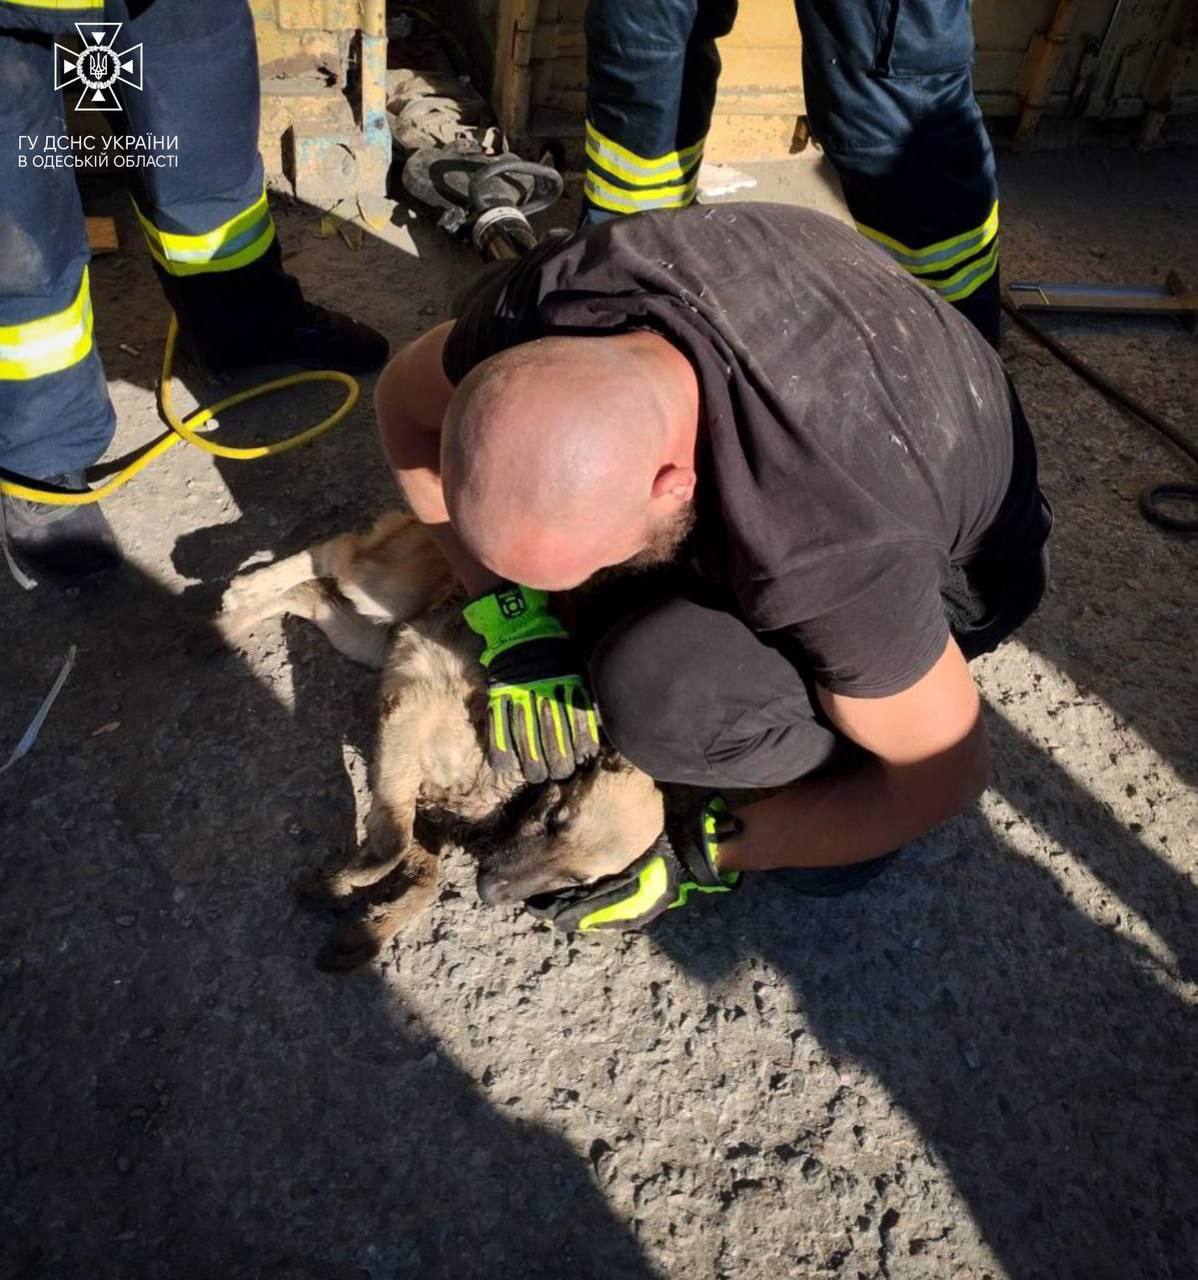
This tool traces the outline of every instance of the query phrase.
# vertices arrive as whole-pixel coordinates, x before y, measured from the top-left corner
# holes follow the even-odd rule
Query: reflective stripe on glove
[[[542,895],[525,903],[527,911],[567,932],[588,932],[603,929],[638,930],[668,909],[684,906],[691,893],[725,893],[739,884],[740,872],[719,872],[717,862],[720,842],[740,833],[742,823],[730,813],[723,796],[713,795],[707,799],[696,823],[672,838],[664,831],[651,848],[623,872],[591,884],[552,895]]]
[[[581,661],[562,624],[548,609],[548,593],[511,584],[470,602],[463,610],[463,619],[485,642],[480,661],[486,669],[489,701],[488,757],[492,767],[501,772],[519,772],[529,783],[568,778],[577,766],[597,756],[600,745],[598,716],[581,673]]]

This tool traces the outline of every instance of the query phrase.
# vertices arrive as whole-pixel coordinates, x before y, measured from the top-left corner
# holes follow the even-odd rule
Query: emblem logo
[[[121,110],[121,105],[116,90],[117,83],[142,91],[142,43],[123,51],[117,51],[116,43],[122,23],[75,23],[83,43],[83,51],[76,53],[55,42],[55,90],[62,90],[78,84],[83,88],[76,105],[79,111]]]
[[[506,619],[512,619],[522,616],[526,611],[527,605],[523,594],[519,587],[514,587],[496,592],[496,597],[502,616]]]

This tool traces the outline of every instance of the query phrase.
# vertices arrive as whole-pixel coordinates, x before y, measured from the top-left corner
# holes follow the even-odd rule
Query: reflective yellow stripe
[[[68,307],[58,313],[22,324],[0,327],[0,380],[28,380],[65,369],[81,361],[93,347],[93,317],[88,272],[85,267],[76,297]]]
[[[585,730],[594,745],[599,746],[599,720],[597,711],[585,686],[580,685],[571,692],[572,723],[576,737]],[[582,718],[580,727],[579,718],[580,714]]]
[[[639,872],[637,889],[633,894],[582,918],[578,925],[579,931],[588,931],[608,923],[639,918],[659,901],[669,888],[669,878],[664,858],[660,856],[654,858]]]
[[[588,173],[585,185],[585,196],[593,205],[618,213],[631,213],[660,208],[678,208],[686,206],[693,201],[697,188],[697,177],[682,185],[663,187],[643,192],[627,191],[607,184],[592,173]]]
[[[683,180],[691,169],[701,160],[705,143],[705,137],[681,151],[671,151],[655,157],[643,157],[606,137],[588,120],[586,124],[586,153],[595,165],[620,180],[635,186],[657,186]]]
[[[2,3],[22,7],[55,11],[102,10],[106,0],[2,0]]]
[[[911,247],[860,222],[856,223],[858,231],[883,247],[892,257],[914,275],[944,270],[961,262],[979,250],[997,234],[999,221],[998,204],[996,200],[987,218],[980,226],[948,239],[917,249]]]
[[[493,724],[493,739],[497,753],[506,753],[508,749],[506,729],[506,721],[505,706],[501,700],[493,700],[490,705]]]
[[[993,275],[998,263],[998,245],[996,241],[985,256],[970,263],[952,276],[942,281],[924,281],[935,289],[945,301],[954,302],[968,296]]]
[[[153,258],[169,273],[178,276],[233,270],[254,261],[265,252],[275,237],[275,229],[264,192],[256,202],[230,220],[207,232],[191,235],[161,231],[133,203]]]
[[[692,892],[708,894],[729,892],[738,883],[741,872],[729,872],[724,875],[722,883],[717,885],[703,885],[693,882],[686,882],[680,885],[676,899],[670,904],[668,909],[674,909],[686,905]]]
[[[506,722],[509,706],[514,714],[522,716],[524,721],[527,747],[531,760],[540,760],[537,748],[539,737],[536,731],[537,722],[534,695],[521,686],[494,686],[490,692],[490,705],[493,721],[493,739],[497,752],[506,753],[509,748]],[[512,723],[513,737],[511,748],[516,750],[515,733],[516,725]]]

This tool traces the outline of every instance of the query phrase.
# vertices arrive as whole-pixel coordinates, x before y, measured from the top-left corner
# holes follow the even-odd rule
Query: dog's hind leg
[[[287,610],[282,601],[291,589],[303,583],[323,577],[336,577],[335,567],[347,562],[359,540],[355,534],[343,534],[278,562],[233,578],[223,595],[221,616],[218,621],[223,631],[243,630]]]
[[[255,625],[272,617],[286,615],[304,618],[318,627],[335,649],[354,661],[375,670],[382,669],[390,631],[386,625],[363,617],[324,580],[309,580],[290,587],[257,607],[249,606],[218,621],[224,639],[236,641]]]
[[[331,548],[324,575],[334,577],[339,591],[365,616],[397,623],[411,620],[446,600],[457,584],[451,568],[426,529],[409,513],[391,512],[380,518],[370,532],[347,548]]]
[[[316,580],[327,580],[344,602],[364,619],[385,624],[408,620],[443,602],[454,590],[455,580],[451,569],[426,530],[409,513],[391,512],[379,519],[368,535],[342,534],[297,555],[234,579],[225,592],[216,627],[228,639],[233,639],[263,621],[286,612],[302,612],[288,605],[287,595],[302,584]]]
[[[286,612],[306,619],[318,627],[335,649],[353,661],[375,670],[380,670],[384,662],[390,631],[388,625],[364,617],[348,602],[339,596],[324,580],[304,583],[288,592]]]

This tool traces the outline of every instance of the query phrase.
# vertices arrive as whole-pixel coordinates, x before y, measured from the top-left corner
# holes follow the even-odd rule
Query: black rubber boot
[[[349,374],[366,374],[382,367],[389,355],[389,343],[379,332],[347,316],[301,299],[297,307],[263,317],[252,333],[241,333],[234,342],[227,330],[214,336],[212,330],[186,329],[180,321],[180,330],[189,353],[205,373],[214,378],[263,365],[291,364],[310,369],[333,369]]]
[[[352,374],[364,374],[382,367],[389,354],[388,340],[369,326],[305,300],[298,283],[282,269],[277,240],[260,259],[235,271],[176,277],[156,268],[166,296],[176,314],[184,346],[204,372],[215,377],[266,364],[293,364],[312,369],[333,369]]]
[[[6,566],[21,586],[30,587],[44,580],[63,586],[79,585],[111,572],[122,563],[122,555],[115,536],[98,503],[68,506],[42,503],[0,494],[0,542]],[[49,489],[77,492],[87,489],[82,472],[73,472],[28,483]]]
[[[312,369],[332,369],[351,374],[364,374],[381,368],[388,358],[389,344],[383,336],[372,328],[345,315],[305,301],[293,315],[282,317],[264,333],[256,349],[252,345],[245,350],[246,362],[243,366],[271,363],[291,363]]]

